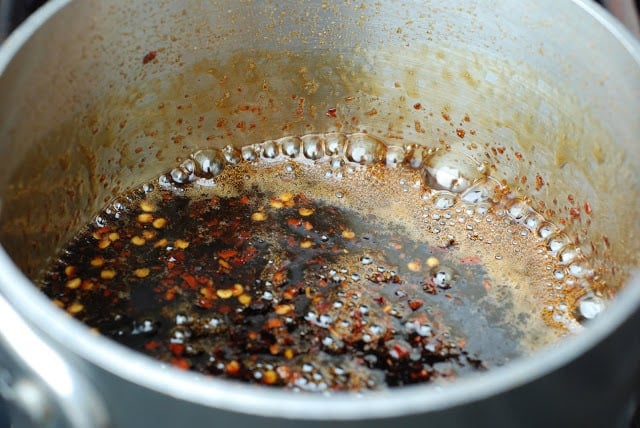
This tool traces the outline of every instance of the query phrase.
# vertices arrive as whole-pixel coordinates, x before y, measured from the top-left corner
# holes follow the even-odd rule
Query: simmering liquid
[[[580,322],[596,315],[603,305],[593,294],[594,274],[588,261],[560,229],[491,177],[486,167],[452,152],[409,145],[389,146],[365,134],[319,134],[269,141],[241,149],[201,150],[170,172],[113,201],[66,246],[41,280],[42,289],[55,303],[102,334],[136,350],[185,369],[255,383],[312,391],[377,389],[422,382],[451,380],[463,374],[498,366],[548,344],[581,327]]]

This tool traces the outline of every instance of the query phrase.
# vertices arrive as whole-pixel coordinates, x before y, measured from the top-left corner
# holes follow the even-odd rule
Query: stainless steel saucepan
[[[530,426],[626,426],[637,403],[640,380],[640,281],[635,275],[640,259],[640,147],[640,43],[608,14],[587,0],[561,1],[346,1],[52,0],[9,37],[0,50],[0,289],[0,395],[11,403],[17,421],[48,426],[254,426]],[[577,335],[502,367],[446,385],[411,386],[363,395],[316,395],[269,389],[210,378],[169,367],[100,337],[53,305],[31,282],[61,246],[114,195],[172,168],[178,158],[203,147],[241,146],[281,136],[333,131],[348,132],[366,131],[385,140],[404,140],[420,144],[448,144],[470,158],[495,164],[495,176],[521,191],[552,217],[566,222],[567,231],[583,252],[593,258],[613,297],[606,310]],[[468,130],[463,139],[452,122],[461,122]],[[237,108],[248,100],[261,108],[253,110]],[[335,107],[338,120],[325,113]]]

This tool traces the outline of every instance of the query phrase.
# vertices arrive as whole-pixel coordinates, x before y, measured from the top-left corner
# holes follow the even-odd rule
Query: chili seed
[[[139,268],[134,271],[134,275],[139,278],[144,278],[148,276],[150,272],[150,269],[148,268]]]
[[[167,220],[164,218],[157,218],[152,222],[152,226],[157,229],[161,229],[165,227],[167,223]]]
[[[421,266],[420,263],[414,261],[407,263],[407,267],[410,271],[415,272],[417,272],[421,270]]]
[[[70,265],[65,267],[64,271],[67,277],[70,277],[74,275],[76,271],[76,267],[74,266]]]
[[[164,247],[168,244],[168,240],[164,238],[162,238],[162,239],[158,241],[154,244],[154,248],[157,248]]]
[[[182,249],[186,249],[189,245],[189,242],[185,241],[181,239],[177,239],[174,244],[176,248]]]
[[[309,240],[305,240],[300,243],[300,247],[304,249],[309,248],[313,246],[313,241]]]
[[[145,200],[140,202],[140,209],[146,213],[156,212],[156,208],[154,204],[149,201]]]
[[[251,220],[256,221],[262,221],[266,220],[267,216],[264,212],[260,211],[256,212],[251,215]]]
[[[246,294],[241,294],[243,295],[238,296],[238,299],[239,303],[245,306],[247,306],[251,303],[252,299],[250,295]]]
[[[103,266],[105,261],[103,257],[102,256],[98,256],[94,258],[93,258],[90,263],[92,267],[99,267]]]
[[[100,276],[103,279],[113,279],[116,275],[116,271],[111,269],[106,269],[101,271]]]
[[[284,193],[282,193],[279,197],[280,200],[286,203],[287,202],[292,201],[294,196],[292,193],[286,192]]]
[[[227,373],[231,375],[233,375],[237,374],[240,370],[240,365],[235,359],[227,364],[225,368]]]
[[[278,379],[278,376],[276,372],[272,370],[269,370],[264,373],[263,379],[265,383],[270,385],[275,383]]]
[[[314,209],[306,207],[302,207],[300,208],[299,208],[298,212],[301,216],[306,217],[312,215],[315,211]]]
[[[217,296],[222,299],[228,299],[232,297],[233,295],[233,290],[229,289],[218,289],[216,292]]]
[[[233,285],[232,292],[234,296],[239,296],[244,293],[244,288],[241,284],[237,283]]]
[[[156,236],[156,232],[151,230],[144,230],[142,233],[142,237],[147,240],[150,240],[155,238]]]
[[[283,304],[281,305],[277,305],[275,308],[275,313],[279,315],[285,315],[293,311],[294,307],[293,305],[287,304]]]
[[[113,242],[114,241],[118,240],[120,237],[118,233],[116,232],[112,232],[108,234],[108,239]]]
[[[75,278],[70,280],[69,280],[66,285],[68,289],[74,289],[78,288],[81,284],[82,280],[79,278]]]
[[[131,238],[131,242],[133,245],[140,246],[144,245],[146,242],[147,241],[143,238],[139,236],[135,236]]]
[[[344,231],[343,229],[341,236],[346,239],[353,239],[355,236],[355,232],[349,229],[345,229]]]
[[[284,207],[284,203],[280,200],[273,200],[273,198],[270,202],[270,206],[275,209],[279,209]]]
[[[68,312],[73,315],[77,314],[83,310],[84,308],[83,304],[82,304],[78,302],[75,302],[71,304],[67,309]]]
[[[149,213],[142,213],[137,216],[137,220],[138,222],[143,224],[152,222],[153,220],[153,216]]]
[[[426,261],[427,266],[430,268],[437,267],[439,264],[439,260],[435,257],[429,257]]]
[[[101,249],[105,249],[110,246],[111,242],[111,241],[107,239],[103,239],[98,242],[98,247]]]

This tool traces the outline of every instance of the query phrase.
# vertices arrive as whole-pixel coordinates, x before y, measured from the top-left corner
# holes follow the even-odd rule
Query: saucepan
[[[627,425],[637,405],[640,381],[640,281],[635,273],[640,260],[640,178],[640,119],[640,43],[613,18],[590,1],[380,1],[376,2],[171,0],[149,1],[51,0],[8,38],[0,51],[0,267],[0,393],[14,408],[16,420],[38,425],[71,426],[412,426]],[[490,370],[445,384],[414,385],[367,393],[308,394],[207,377],[163,364],[102,337],[58,308],[34,286],[40,272],[82,225],[88,224],[111,198],[166,172],[194,151],[231,146],[238,149],[262,141],[317,133],[366,134],[383,142],[408,141],[417,146],[450,148],[464,158],[491,168],[494,179],[526,196],[536,209],[563,225],[568,236],[592,262],[605,289],[587,304],[585,328],[537,351]],[[260,108],[239,108],[249,103]]]

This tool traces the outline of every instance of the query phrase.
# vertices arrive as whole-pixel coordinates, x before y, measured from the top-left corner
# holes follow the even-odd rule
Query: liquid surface
[[[489,369],[552,343],[564,335],[581,328],[579,321],[597,316],[604,304],[592,293],[595,279],[587,261],[564,233],[491,178],[486,168],[454,153],[414,146],[389,146],[364,134],[321,134],[280,139],[241,149],[201,150],[167,174],[114,201],[65,248],[42,280],[43,291],[78,319],[120,343],[182,368],[243,381],[310,391],[378,389],[421,382],[446,381],[471,372]]]

